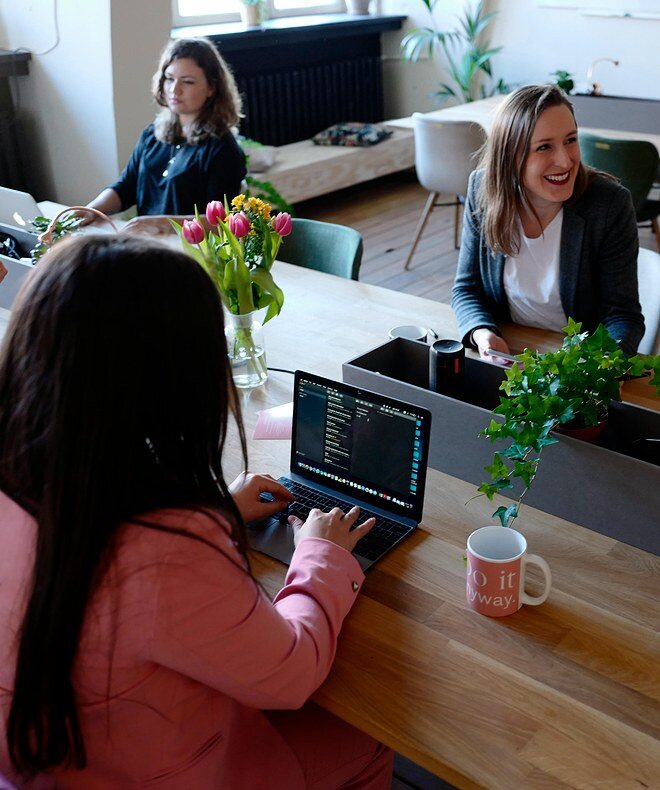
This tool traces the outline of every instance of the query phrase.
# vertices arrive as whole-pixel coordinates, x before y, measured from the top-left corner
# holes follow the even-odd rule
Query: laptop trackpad
[[[277,518],[272,518],[247,525],[247,533],[248,543],[251,548],[289,565],[294,551],[293,530],[286,522],[282,522]]]

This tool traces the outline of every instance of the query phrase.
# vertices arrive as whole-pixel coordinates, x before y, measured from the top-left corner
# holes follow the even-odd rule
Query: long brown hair
[[[223,313],[218,291],[202,267],[187,256],[156,243],[129,237],[87,236],[61,242],[45,256],[17,299],[0,354],[0,487],[34,516],[37,526],[36,552],[24,618],[19,635],[14,691],[7,723],[7,745],[13,765],[26,778],[59,765],[85,766],[86,758],[72,675],[87,606],[112,557],[115,534],[124,522],[183,535],[221,549],[197,535],[147,522],[140,515],[163,508],[198,509],[229,521],[232,536],[249,574],[244,526],[223,476],[221,460],[230,412],[235,415],[245,464],[246,445],[224,339]]]
[[[477,206],[487,245],[491,250],[509,255],[517,255],[520,248],[520,239],[517,219],[520,208],[524,208],[538,218],[526,195],[522,178],[534,129],[542,112],[551,107],[564,105],[568,108],[575,119],[573,107],[565,93],[554,84],[527,86],[516,90],[505,99],[496,112],[493,124],[482,152],[480,162],[483,172],[477,197]],[[571,201],[576,200],[583,194],[590,180],[590,170],[580,162]]]
[[[169,110],[164,93],[165,71],[174,60],[191,59],[202,69],[209,84],[214,90],[190,128],[186,130],[186,138],[189,143],[198,144],[211,135],[222,136],[238,123],[242,115],[242,102],[232,72],[216,48],[209,40],[201,38],[176,39],[169,42],[161,54],[159,65],[152,79],[152,95],[156,102],[164,108],[158,115],[155,121],[155,136],[162,142],[171,143],[184,137],[178,116]]]

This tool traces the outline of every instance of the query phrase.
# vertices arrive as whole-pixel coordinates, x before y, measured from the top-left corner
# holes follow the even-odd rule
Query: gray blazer
[[[592,331],[599,323],[603,323],[612,337],[616,339],[627,354],[634,354],[644,333],[644,323],[638,298],[637,270],[638,234],[634,210],[629,191],[616,182],[601,176],[595,176],[580,199],[572,204],[565,204],[560,247],[560,298],[566,316],[582,322],[584,330]],[[461,247],[452,297],[452,307],[457,317],[463,343],[468,344],[471,332],[478,327],[488,327],[497,332],[498,322],[511,320],[503,282],[505,255],[494,253],[487,247],[475,208],[482,171],[474,171],[470,177],[464,215]]]

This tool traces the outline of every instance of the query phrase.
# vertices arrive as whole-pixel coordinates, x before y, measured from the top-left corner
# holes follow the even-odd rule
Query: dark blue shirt
[[[231,131],[220,137],[210,136],[199,144],[195,145],[184,142],[169,144],[158,141],[154,135],[154,127],[151,123],[142,133],[120,178],[111,188],[119,195],[123,211],[133,205],[137,205],[138,215],[189,215],[194,213],[195,205],[202,215],[207,203],[212,200],[223,200],[226,194],[228,201],[241,192],[241,183],[246,174],[245,156]]]

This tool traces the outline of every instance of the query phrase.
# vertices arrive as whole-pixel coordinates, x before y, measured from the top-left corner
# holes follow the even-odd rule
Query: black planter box
[[[659,443],[646,440],[660,437],[660,413],[645,408],[613,402],[607,426],[597,446],[558,434],[559,443],[546,448],[535,480],[522,503],[560,517],[649,552],[660,554],[660,472]],[[492,443],[478,435],[496,415],[491,413],[502,394],[498,388],[504,377],[503,368],[466,357],[463,394],[460,400],[428,390],[429,347],[424,343],[398,338],[343,364],[343,378],[345,382],[427,408],[433,416],[429,463],[431,467],[477,485],[489,479],[483,467],[491,463],[493,453],[501,443]]]

